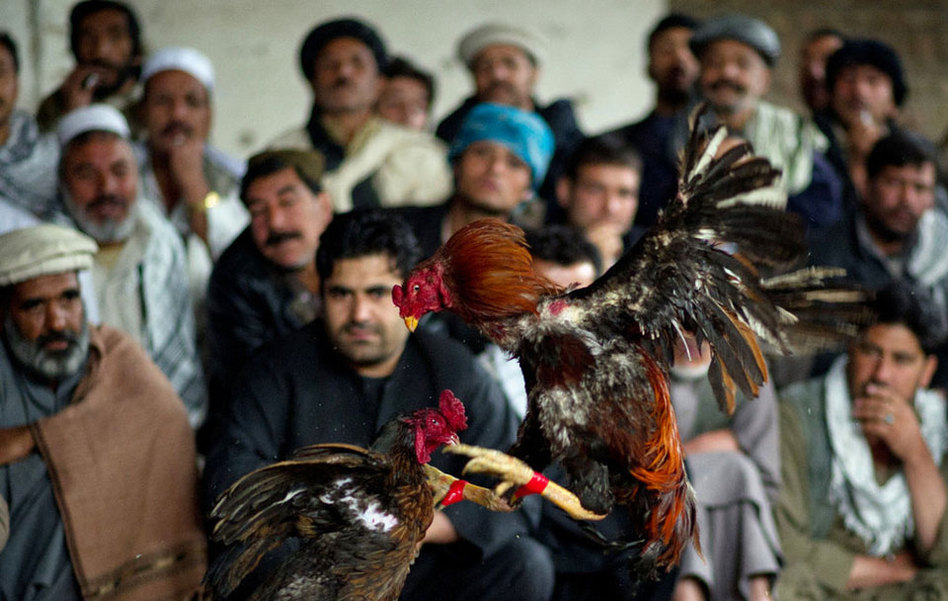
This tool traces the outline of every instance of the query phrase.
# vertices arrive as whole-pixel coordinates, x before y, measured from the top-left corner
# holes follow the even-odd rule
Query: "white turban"
[[[57,136],[60,144],[63,148],[72,140],[81,134],[93,131],[102,131],[114,133],[125,139],[130,138],[130,132],[128,124],[124,116],[115,108],[106,104],[94,104],[78,108],[70,112],[61,119],[57,127]]]
[[[94,256],[98,249],[96,242],[90,237],[76,230],[52,224],[43,224],[11,231],[0,236],[0,286],[17,284],[40,276],[72,272],[91,268]]]
[[[142,81],[146,81],[152,76],[161,72],[173,70],[181,71],[190,75],[200,82],[209,93],[213,91],[214,85],[214,69],[210,60],[202,53],[195,49],[186,47],[168,47],[160,50],[151,55],[143,65],[141,77]]]
[[[488,46],[498,44],[511,45],[523,49],[539,65],[544,62],[548,43],[546,39],[536,31],[525,27],[509,25],[501,23],[487,23],[476,28],[465,35],[459,43],[458,50],[458,56],[469,68],[479,52]]]

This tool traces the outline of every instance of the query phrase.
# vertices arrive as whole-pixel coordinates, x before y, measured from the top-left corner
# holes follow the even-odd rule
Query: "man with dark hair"
[[[318,313],[319,278],[315,266],[315,257],[321,235],[332,218],[331,201],[321,187],[322,165],[321,156],[312,152],[282,150],[263,152],[250,158],[247,171],[241,183],[240,196],[250,215],[250,224],[220,256],[211,274],[206,298],[211,406],[210,412],[214,413],[225,387],[246,359],[260,346],[273,338],[287,334],[311,321]]]
[[[322,318],[264,347],[245,367],[227,409],[221,434],[214,440],[208,455],[205,476],[206,503],[211,504],[217,495],[244,473],[288,456],[296,447],[318,443],[348,443],[368,447],[383,423],[400,413],[435,404],[442,389],[452,389],[466,406],[469,424],[460,439],[471,444],[503,449],[514,440],[515,422],[499,391],[464,348],[452,341],[420,330],[410,335],[391,300],[391,288],[401,282],[421,253],[409,226],[389,213],[359,210],[336,217],[321,238],[317,258],[324,312]],[[404,589],[401,599],[548,599],[552,586],[552,568],[547,551],[527,535],[530,512],[493,514],[471,504],[461,503],[437,512]],[[458,473],[466,461],[454,455],[436,454],[431,464],[450,473]]]
[[[580,230],[598,248],[606,269],[615,263],[626,249],[643,233],[644,229],[633,225],[637,210],[643,161],[634,149],[623,145],[615,136],[604,135],[584,140],[576,149],[567,162],[564,173],[557,182],[557,200],[565,215],[565,223]]]
[[[806,38],[801,49],[799,69],[799,83],[804,102],[813,114],[823,110],[829,105],[829,93],[826,87],[826,62],[829,57],[844,44],[845,37],[840,31],[832,28],[820,28],[810,33]]]
[[[47,218],[54,209],[56,198],[56,179],[49,175],[54,172],[59,156],[59,150],[53,137],[40,135],[35,120],[28,112],[16,109],[19,87],[19,58],[16,44],[7,32],[0,32],[0,199],[34,215]]]
[[[698,64],[689,46],[689,40],[700,23],[692,17],[678,13],[671,13],[660,20],[653,28],[648,37],[648,76],[656,85],[655,107],[643,120],[612,130],[608,135],[615,136],[626,146],[636,149],[642,157],[641,182],[638,208],[634,222],[646,228],[655,223],[659,211],[674,197],[677,188],[678,172],[677,150],[674,146],[673,133],[677,118],[686,110],[693,96],[693,87],[698,75]]]
[[[450,187],[450,176],[443,144],[427,133],[396,127],[378,117],[375,110],[388,61],[385,45],[377,31],[364,22],[349,17],[320,23],[309,32],[302,45],[299,56],[301,70],[313,92],[313,104],[308,123],[282,134],[270,142],[270,148],[289,148],[319,151],[324,156],[326,174],[322,182],[337,212],[347,211],[354,207],[381,207],[430,204],[441,200]]]
[[[473,107],[480,103],[495,103],[515,107],[521,110],[534,113],[544,120],[554,134],[555,150],[546,180],[536,184],[540,197],[553,205],[555,183],[565,160],[583,137],[576,120],[572,103],[566,99],[560,99],[541,107],[535,95],[535,88],[543,66],[548,41],[536,31],[525,26],[494,22],[480,25],[466,34],[458,43],[457,56],[471,73],[475,89],[474,93],[439,123],[435,134],[449,144],[453,144],[466,117]]]
[[[593,244],[575,228],[561,225],[550,225],[539,229],[526,231],[526,238],[534,264],[534,268],[556,283],[564,287],[571,285],[587,286],[604,272],[603,262],[597,247]]]
[[[426,131],[435,95],[435,84],[433,76],[402,57],[393,57],[389,62],[385,75],[386,79],[379,97],[376,108],[379,115],[390,122],[402,125],[411,129]]]
[[[54,129],[59,119],[72,110],[94,103],[108,103],[122,111],[130,123],[136,123],[133,113],[139,90],[137,84],[144,52],[139,22],[133,10],[127,4],[113,0],[84,0],[73,6],[69,19],[70,47],[77,64],[57,89],[41,103],[37,111],[37,120],[41,129],[48,131]]]
[[[866,191],[853,213],[832,227],[814,233],[810,242],[810,263],[816,265],[831,265],[845,268],[848,277],[874,289],[881,288],[893,280],[911,282],[927,289],[937,307],[948,313],[948,217],[935,206],[936,166],[933,146],[919,135],[903,130],[896,130],[877,142],[865,161],[867,177]],[[948,372],[943,364],[935,379],[936,385],[943,386],[948,382]],[[939,357],[948,357],[945,349],[939,349]]]
[[[800,599],[945,599],[948,576],[948,527],[946,513],[948,472],[945,401],[939,394],[927,389],[938,363],[932,351],[943,342],[946,330],[944,311],[929,303],[926,293],[899,282],[879,291],[872,305],[879,319],[864,329],[825,377],[786,388],[780,402],[780,429],[783,484],[776,516],[786,561],[774,595],[784,601]]]

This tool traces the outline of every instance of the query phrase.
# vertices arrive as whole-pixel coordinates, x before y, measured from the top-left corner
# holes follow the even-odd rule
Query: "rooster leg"
[[[553,482],[548,481],[522,461],[496,450],[461,444],[445,446],[444,451],[473,457],[464,468],[464,473],[470,472],[487,474],[504,480],[494,491],[500,496],[513,487],[523,487],[528,489],[527,494],[536,492],[565,511],[572,517],[579,520],[602,520],[606,515],[594,513],[584,508],[574,493]],[[542,482],[541,488],[536,486],[538,482]]]
[[[428,484],[432,491],[434,501],[439,509],[446,505],[465,500],[476,503],[492,511],[505,512],[510,512],[514,510],[504,499],[489,489],[469,483],[442,472],[429,464],[424,465]]]

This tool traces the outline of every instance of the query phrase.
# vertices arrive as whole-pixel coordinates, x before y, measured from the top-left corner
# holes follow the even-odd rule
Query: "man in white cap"
[[[212,117],[211,99],[214,88],[214,70],[209,58],[193,48],[169,47],[158,51],[146,60],[142,70],[143,92],[140,117],[146,136],[145,142],[135,146],[140,168],[140,181],[144,199],[155,202],[159,210],[168,217],[186,242],[192,293],[196,308],[201,306],[213,262],[249,222],[248,213],[237,197],[237,190],[246,167],[245,163],[229,156],[208,143]]]
[[[475,86],[475,93],[438,124],[436,135],[450,145],[455,139],[467,114],[478,103],[489,102],[513,106],[522,110],[536,113],[546,121],[553,133],[556,147],[547,177],[539,188],[539,195],[548,201],[555,199],[555,183],[561,172],[566,159],[583,137],[576,120],[572,105],[568,99],[560,99],[546,106],[540,106],[534,95],[545,53],[547,42],[539,33],[525,27],[496,23],[487,23],[476,28],[462,38],[457,49],[458,57],[470,70]]]
[[[192,303],[189,294],[186,256],[182,240],[168,221],[157,212],[152,203],[140,200],[137,165],[128,136],[128,126],[122,114],[109,105],[91,105],[73,111],[61,120],[57,130],[62,150],[59,172],[63,205],[77,227],[97,240],[100,248],[95,257],[92,272],[102,322],[125,331],[144,348],[169,379],[188,409],[192,425],[198,426],[204,416],[207,396],[202,368],[197,351]]]
[[[0,317],[3,321],[0,367],[0,492],[10,511],[10,537],[0,557],[0,598],[41,601],[75,601],[109,595],[126,600],[190,597],[199,586],[205,567],[206,546],[199,515],[195,445],[184,407],[165,377],[130,337],[108,326],[91,326],[86,320],[76,271],[90,268],[98,246],[91,238],[72,229],[45,224],[0,235]]]

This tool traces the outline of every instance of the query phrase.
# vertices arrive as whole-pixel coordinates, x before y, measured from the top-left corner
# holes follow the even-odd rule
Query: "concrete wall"
[[[151,50],[167,45],[191,45],[207,53],[217,68],[214,142],[241,157],[258,149],[279,132],[302,123],[309,114],[310,90],[297,70],[297,52],[302,38],[315,23],[329,18],[354,14],[377,25],[392,51],[408,55],[436,74],[439,88],[435,111],[436,119],[444,115],[471,91],[469,75],[454,55],[457,39],[472,27],[490,19],[530,24],[551,38],[550,58],[541,78],[538,95],[542,102],[563,96],[574,99],[582,126],[592,133],[641,116],[651,104],[652,89],[644,74],[644,35],[665,9],[665,0],[595,0],[590,3],[559,0],[540,2],[489,0],[470,0],[464,3],[439,0],[364,0],[357,2],[333,0],[130,0],[144,24],[146,43]],[[0,23],[12,32],[25,53],[20,105],[33,109],[43,95],[54,89],[73,65],[68,47],[66,19],[73,0],[1,0]]]

